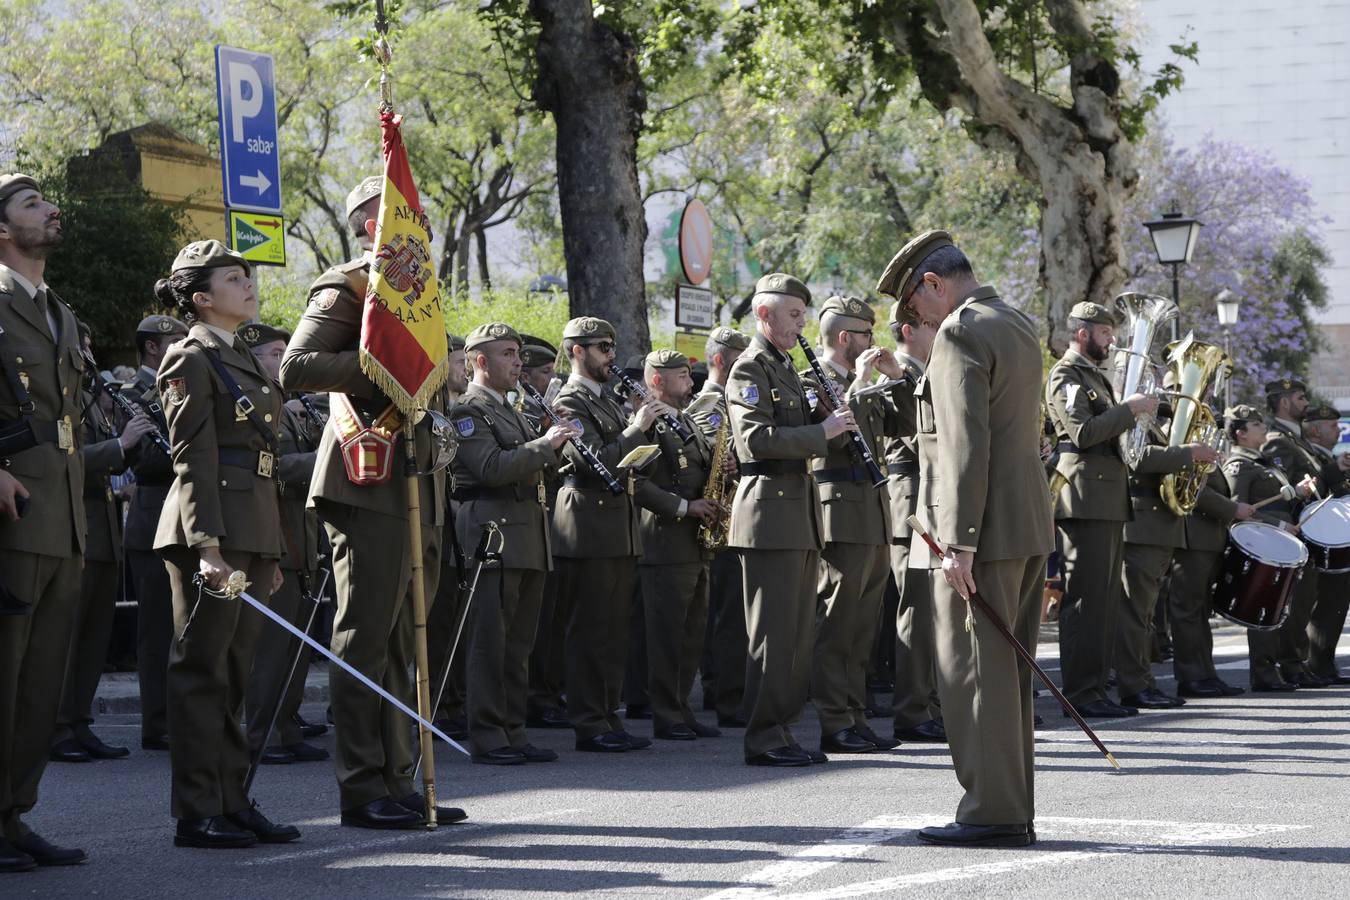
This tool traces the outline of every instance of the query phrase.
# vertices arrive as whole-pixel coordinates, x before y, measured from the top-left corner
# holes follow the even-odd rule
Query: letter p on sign
[[[232,60],[228,62],[228,80],[230,96],[231,128],[231,140],[235,142],[243,142],[245,138],[244,120],[258,115],[261,111],[263,103],[262,81],[258,73],[253,67],[242,61]]]

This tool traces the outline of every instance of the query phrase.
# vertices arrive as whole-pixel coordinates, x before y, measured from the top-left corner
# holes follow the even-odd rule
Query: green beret
[[[40,187],[33,177],[21,173],[0,173],[0,211],[10,198],[23,189],[31,189],[40,192]]]
[[[727,326],[719,326],[711,331],[710,338],[713,342],[731,349],[743,351],[749,347],[750,338],[745,334]]]
[[[1265,385],[1265,390],[1268,397],[1272,397],[1288,393],[1307,390],[1306,384],[1298,379],[1288,378],[1283,378],[1270,382]]]
[[[556,363],[558,352],[557,348],[549,342],[539,337],[527,334],[521,334],[524,344],[520,352],[523,367],[530,368],[540,367],[552,363]]]
[[[463,342],[466,353],[482,345],[498,341],[507,340],[514,341],[518,346],[523,344],[521,337],[511,326],[500,322],[483,324],[471,330]]]
[[[1262,414],[1252,406],[1247,404],[1240,404],[1228,408],[1224,412],[1225,424],[1244,423],[1262,420]]]
[[[251,349],[277,341],[288,343],[291,337],[289,331],[261,323],[247,323],[238,330],[237,334]]]
[[[1328,405],[1320,405],[1311,408],[1305,413],[1304,422],[1328,421],[1338,421],[1341,417],[1339,410],[1332,406]]]
[[[587,340],[608,338],[612,340],[617,340],[616,333],[612,325],[599,317],[583,316],[569,320],[566,324],[562,335],[563,339]]]
[[[186,269],[224,267],[234,265],[240,266],[251,275],[251,266],[244,257],[217,240],[194,241],[187,245],[179,252],[172,265],[171,271],[176,272]]]
[[[346,210],[346,216],[350,217],[358,208],[373,198],[381,197],[384,179],[382,175],[373,175],[365,178],[347,195],[345,206]]]
[[[447,332],[447,342],[448,352],[464,351],[465,347],[465,339],[457,335]]]
[[[1106,306],[1091,302],[1081,302],[1074,305],[1069,312],[1069,317],[1077,319],[1094,324],[1115,326],[1117,322],[1114,312]]]
[[[782,273],[771,273],[760,278],[755,285],[754,294],[768,293],[781,294],[801,299],[807,305],[811,305],[811,295],[809,290],[803,282],[793,276]]]
[[[863,300],[851,297],[832,296],[825,301],[820,310],[820,316],[822,320],[828,314],[861,320],[870,325],[875,323],[876,319],[875,312],[869,304]]]
[[[645,365],[653,368],[666,369],[689,368],[691,364],[687,356],[673,349],[658,349],[648,354],[645,359]]]
[[[881,293],[899,300],[905,297],[913,286],[911,282],[914,274],[931,253],[940,248],[954,245],[949,233],[943,230],[930,230],[913,238],[891,259],[877,284],[877,290]]]
[[[151,315],[141,320],[136,327],[135,332],[139,334],[172,335],[187,335],[189,330],[186,324],[175,318],[165,315]]]

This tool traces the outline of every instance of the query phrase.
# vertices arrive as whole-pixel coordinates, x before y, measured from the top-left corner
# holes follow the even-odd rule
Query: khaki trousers
[[[645,620],[648,670],[647,689],[653,716],[653,730],[660,731],[679,724],[693,724],[696,720],[689,701],[703,648],[709,596],[709,567],[707,563],[697,563],[639,566]]]
[[[813,550],[759,550],[740,548],[750,658],[754,664],[747,669],[746,694],[753,699],[744,740],[746,758],[775,749],[796,744],[789,727],[797,721],[809,691],[816,605],[816,590],[820,552]]]
[[[891,571],[896,583],[900,598],[896,616],[895,681],[893,700],[894,728],[912,728],[941,716],[936,684],[932,599],[928,574],[925,570],[908,568],[910,544],[906,541],[889,545]]]
[[[965,631],[967,604],[944,580],[940,570],[932,570],[938,685],[944,720],[957,777],[965,792],[954,818],[960,823],[978,825],[1030,823],[1034,817],[1034,718],[1031,670],[983,613],[975,610],[973,631]],[[974,563],[973,577],[979,593],[1025,647],[1036,647],[1047,557]]]
[[[86,561],[81,577],[80,598],[71,637],[70,650],[54,742],[88,731],[88,726],[94,721],[91,709],[107,656],[120,585],[120,565],[111,561]]]
[[[1217,576],[1222,557],[1219,551],[1176,549],[1173,554],[1171,586],[1168,597],[1168,613],[1173,643],[1173,671],[1177,681],[1199,681],[1219,677],[1213,662],[1213,636],[1209,621],[1212,608],[1211,586]]]
[[[866,726],[866,675],[889,573],[889,558],[886,545],[831,542],[821,552],[817,585],[817,613],[810,685],[811,696],[819,718],[822,735],[828,736],[858,725]]]
[[[1126,542],[1123,551],[1123,575],[1124,597],[1116,631],[1113,657],[1118,691],[1122,698],[1158,688],[1150,668],[1155,626],[1154,614],[1163,578],[1169,569],[1173,555],[1173,548]]]
[[[628,648],[629,622],[636,575],[636,556],[587,559],[560,558],[554,561],[558,577],[558,596],[569,612],[565,643],[567,708],[568,718],[579,740],[586,740],[601,734],[622,731],[622,724],[615,712],[621,700]]]
[[[529,679],[528,665],[538,623],[545,573],[538,570],[489,568],[485,567],[469,607],[466,635],[457,652],[467,655],[467,716],[472,753],[485,753],[506,747],[524,747],[528,742],[525,725]]]
[[[80,556],[55,557],[0,549],[0,576],[9,590],[33,607],[26,616],[0,616],[0,827],[6,840],[17,840],[30,832],[19,818],[31,810],[37,802],[39,784],[49,758],[51,741],[62,697],[63,678],[80,586]]]
[[[1064,570],[1064,590],[1059,613],[1059,636],[1061,671],[1064,695],[1076,706],[1107,699],[1107,682],[1112,663],[1113,635],[1120,612],[1122,586],[1123,523],[1118,521],[1067,519],[1056,522],[1062,537],[1062,558]]]

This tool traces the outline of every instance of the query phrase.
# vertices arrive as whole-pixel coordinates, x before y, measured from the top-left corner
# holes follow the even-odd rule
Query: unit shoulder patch
[[[754,384],[749,384],[741,387],[741,396],[744,401],[751,404],[758,404],[760,397],[758,385]]]
[[[453,420],[457,432],[461,437],[466,438],[470,437],[475,433],[476,427],[475,421],[472,417],[467,416]]]
[[[332,308],[335,304],[339,296],[339,291],[335,288],[326,288],[313,295],[311,303],[317,310],[326,311]]]

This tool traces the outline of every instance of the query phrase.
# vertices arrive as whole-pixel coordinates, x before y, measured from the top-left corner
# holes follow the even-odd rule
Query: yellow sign
[[[245,259],[254,264],[282,266],[286,265],[284,219],[278,215],[229,210],[229,241],[231,248],[241,253]]]
[[[704,361],[705,347],[708,335],[706,332],[695,332],[677,331],[675,335],[674,349],[682,353],[693,362]]]

